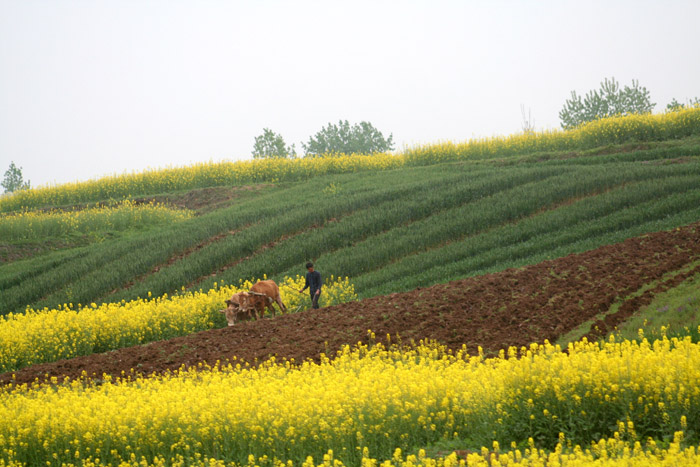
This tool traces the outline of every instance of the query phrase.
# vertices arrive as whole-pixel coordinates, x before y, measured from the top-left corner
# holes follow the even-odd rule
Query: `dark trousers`
[[[318,302],[320,295],[320,291],[319,294],[311,293],[312,308],[314,309],[318,309],[319,307]]]

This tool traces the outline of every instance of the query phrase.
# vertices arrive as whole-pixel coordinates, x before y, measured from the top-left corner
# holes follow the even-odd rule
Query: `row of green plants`
[[[700,192],[692,175],[681,179],[668,179],[663,183],[649,181],[621,187],[596,196],[588,196],[572,203],[550,209],[532,216],[459,238],[439,247],[406,255],[378,269],[353,277],[361,296],[370,296],[412,289],[418,287],[535,263],[572,253],[585,251],[649,232],[663,230],[698,221],[700,217]]]
[[[216,280],[231,281],[238,277],[250,277],[256,271],[264,270],[272,276],[279,276],[281,271],[299,272],[299,258],[319,258],[323,253],[345,247],[394,227],[430,217],[436,212],[462,205],[472,199],[487,197],[497,192],[537,179],[545,178],[561,171],[561,169],[545,168],[544,169],[514,170],[506,174],[495,171],[471,173],[463,170],[451,174],[439,173],[414,178],[405,186],[393,178],[390,187],[391,194],[385,201],[377,197],[342,216],[328,215],[323,223],[316,228],[309,228],[295,232],[289,229],[279,231],[267,222],[210,245],[194,253],[182,264],[175,264],[160,270],[158,274],[143,281],[127,293],[142,293],[149,290],[161,293],[168,291],[192,277],[202,276],[232,261],[243,260],[222,273],[203,281],[200,286],[207,288]],[[278,232],[278,237],[268,237],[276,242],[275,247],[259,251],[245,259],[246,251],[240,251],[241,238],[260,233],[269,235]],[[352,183],[339,183],[340,192],[326,197],[328,202],[339,203],[355,190]],[[356,180],[357,187],[370,186],[367,180]],[[443,183],[441,187],[435,187],[436,182]],[[193,270],[192,264],[197,264],[197,270]],[[291,233],[288,238],[277,241]],[[330,269],[324,272],[335,274]]]
[[[677,225],[668,216],[684,213],[688,222],[697,219],[697,194],[690,190],[697,185],[698,165],[686,176],[686,167],[673,166],[651,169],[641,166],[613,167],[607,172],[588,168],[569,171],[562,168],[557,176],[541,171],[530,171],[529,183],[512,185],[482,198],[465,198],[461,204],[434,211],[430,215],[403,223],[394,223],[387,229],[381,224],[381,210],[373,216],[361,211],[326,227],[289,238],[237,265],[218,277],[247,276],[262,267],[281,275],[292,273],[294,268],[277,271],[276,265],[284,267],[302,252],[311,250],[320,268],[335,274],[344,270],[357,283],[360,296],[365,297],[407,289],[406,283],[412,288],[472,275],[474,271],[460,263],[465,256],[480,269],[493,265],[503,266],[503,262],[520,260],[513,243],[521,246],[526,257],[532,253],[523,240],[540,216],[552,218],[571,209],[579,212],[571,216],[564,215],[569,223],[559,222],[548,230],[541,229],[531,241],[537,243],[539,236],[561,234],[562,241],[552,244],[543,237],[536,253],[543,253],[570,244],[576,228],[593,227],[582,222],[575,227],[572,218],[580,213],[580,206],[600,205],[608,210],[588,219],[602,224],[595,236],[578,235],[578,240],[589,240],[589,248],[601,245],[599,237],[606,232],[623,235],[622,226],[609,222],[604,213],[621,212],[620,217],[628,216],[633,203],[642,204],[636,213],[637,224],[652,219],[664,219],[669,222],[659,228],[669,228]],[[616,204],[615,195],[607,196],[608,190],[628,186],[635,194]],[[486,238],[500,246],[494,251],[480,251],[474,238]],[[515,232],[500,242],[501,231],[507,228]],[[377,229],[362,224],[361,217]],[[676,194],[670,201],[663,197],[669,194]],[[549,213],[561,203],[566,203],[553,213]],[[643,204],[653,198],[652,206]]]
[[[164,261],[172,254],[198,244],[224,232],[237,229],[269,216],[275,216],[284,209],[276,203],[267,201],[272,195],[274,201],[274,189],[260,195],[260,203],[256,205],[251,203],[235,206],[225,211],[211,213],[205,216],[184,221],[175,225],[164,225],[150,231],[138,233],[99,244],[70,250],[57,252],[37,258],[3,265],[0,269],[0,288],[6,289],[20,284],[30,278],[34,278],[56,267],[63,267],[66,280],[73,280],[85,272],[100,267],[100,261],[109,260],[131,254],[135,261],[144,260],[148,262],[149,255],[159,255],[164,253]],[[94,260],[89,258],[95,258],[104,253],[105,257]],[[83,264],[86,258],[92,265]],[[71,273],[72,268],[76,268],[76,274]],[[48,284],[42,283],[37,287],[43,287]],[[52,290],[48,288],[44,292]]]
[[[511,166],[486,163],[461,163],[366,174],[343,175],[273,190],[251,200],[166,228],[1,267],[0,284],[4,289],[0,302],[2,312],[20,311],[29,304],[36,308],[61,304],[127,300],[152,294],[172,293],[185,285],[207,289],[217,280],[233,281],[267,274],[275,279],[299,273],[307,259],[315,260],[323,273],[353,277],[361,297],[445,281],[550,255],[556,250],[564,254],[602,245],[605,238],[623,239],[645,228],[658,230],[698,220],[694,190],[700,166],[694,157],[682,164],[659,165],[635,162],[643,151],[629,153],[634,162],[617,162],[620,154],[601,155],[597,165],[588,164],[585,159],[560,160]],[[629,194],[632,189],[635,197],[618,202],[615,193]],[[671,154],[655,152],[647,157],[669,158]],[[211,278],[212,272],[229,267]],[[587,222],[574,222],[579,215]],[[585,214],[580,206],[591,206]],[[626,184],[625,190],[614,189]]]
[[[149,274],[155,267],[167,263],[171,258],[207,242],[212,238],[223,234],[235,243],[205,248],[205,252],[215,250],[221,261],[229,261],[251,255],[261,247],[290,233],[322,225],[328,220],[340,217],[357,209],[387,200],[401,198],[426,183],[425,177],[432,178],[435,184],[445,171],[437,169],[431,177],[429,171],[418,176],[414,171],[397,172],[391,179],[393,183],[366,183],[359,177],[354,177],[359,188],[345,191],[341,196],[312,196],[307,185],[294,186],[284,190],[271,191],[237,205],[170,226],[78,249],[70,254],[61,254],[54,268],[46,268],[48,256],[8,265],[0,269],[0,285],[4,289],[0,304],[0,312],[19,311],[28,305],[38,308],[57,306],[64,303],[90,303],[119,289],[133,278]],[[198,267],[198,256],[188,255],[182,263],[185,276],[181,276],[165,291],[169,292],[211,272],[211,262]],[[310,257],[296,258],[300,266]],[[264,271],[248,277],[259,277],[268,272]],[[159,295],[161,291],[147,290],[142,296],[149,291]],[[89,275],[90,281],[82,280]]]
[[[297,199],[286,191],[280,195],[262,197],[247,209],[240,207],[198,218],[195,222],[184,223],[168,231],[159,231],[132,239],[91,246],[89,255],[77,255],[74,260],[61,263],[53,270],[46,267],[46,262],[39,258],[29,263],[36,275],[28,282],[29,273],[8,275],[7,280],[18,281],[3,294],[4,303],[8,305],[15,295],[18,302],[26,291],[46,298],[34,306],[54,306],[66,302],[88,302],[96,300],[96,288],[102,293],[117,288],[135,273],[148,273],[153,266],[168,261],[162,250],[170,255],[204,241],[226,229],[240,229],[236,233],[193,254],[169,268],[162,268],[158,273],[129,291],[113,294],[109,300],[128,299],[151,292],[158,294],[172,291],[230,261],[250,255],[263,245],[295,230],[321,224],[343,212],[335,208],[322,217],[318,216],[323,208],[312,205],[283,212],[285,202],[298,203]],[[403,222],[434,213],[439,203],[453,205],[461,203],[461,195],[482,196],[504,187],[513,186],[518,180],[525,181],[534,170],[530,169],[525,175],[514,177],[514,170],[501,174],[491,169],[489,177],[483,177],[483,171],[469,172],[462,170],[462,175],[451,174],[446,178],[446,170],[431,170],[435,173],[407,171],[403,173],[405,184],[393,173],[391,186],[380,182],[388,177],[383,174],[376,175],[380,183],[364,178],[353,181],[357,188],[350,182],[335,196],[327,196],[316,199],[316,203],[332,207],[347,200],[350,193],[364,193],[362,201],[351,205],[346,211],[375,204],[374,214],[368,217],[363,211],[348,220],[330,224],[332,237],[337,241],[349,241],[347,225],[369,226],[368,220],[383,218],[386,210],[400,206],[397,216],[387,216],[388,223],[379,224],[379,231],[392,227],[394,222]],[[289,260],[299,262],[298,258],[315,258],[320,252],[315,242],[311,239],[301,244],[300,248],[316,248],[310,252],[296,250]],[[231,278],[250,277],[271,272],[267,260],[255,273]],[[394,203],[394,199],[405,199],[417,198],[420,210],[412,203]],[[372,186],[384,186],[385,204]],[[447,202],[441,190],[455,191]],[[62,289],[56,291],[52,301],[51,288],[62,284]],[[91,273],[91,281],[81,281],[82,274]],[[265,221],[255,222],[260,218],[266,219],[275,216],[275,222]],[[415,196],[419,193],[433,193],[433,197]],[[489,185],[488,181],[497,177],[500,183]],[[364,235],[364,229],[355,229],[356,234]],[[557,169],[549,168],[546,173],[556,173]],[[474,188],[472,184],[475,179],[481,180]],[[278,212],[268,206],[276,206]],[[10,267],[6,272],[18,269]],[[326,229],[317,230],[322,234]]]
[[[530,153],[492,161],[505,165],[510,165],[557,160],[565,161],[576,158],[576,164],[589,165],[597,165],[603,163],[626,162],[655,163],[668,163],[680,158],[700,156],[700,138],[695,136],[677,140],[671,140],[658,142],[638,143],[632,142],[625,144],[599,147],[588,150],[575,151]]]
[[[551,206],[584,196],[591,196],[623,184],[667,176],[678,176],[683,172],[675,168],[667,174],[661,172],[632,167],[613,167],[608,171],[591,168],[581,168],[574,170],[562,167],[561,174],[540,180],[533,178],[530,182],[454,208],[442,210],[427,218],[404,226],[398,226],[342,250],[326,253],[319,257],[319,261],[332,270],[338,269],[348,271],[348,275],[358,278],[369,271],[382,270],[388,265],[406,256],[437,247],[506,224],[514,223],[523,217],[536,216],[538,212]],[[700,175],[700,165],[695,171]],[[412,273],[421,272],[422,267]]]
[[[0,212],[8,212],[48,206],[59,206],[162,193],[174,190],[181,190],[215,186],[303,180],[321,175],[393,169],[413,165],[430,165],[447,161],[505,157],[534,152],[583,150],[597,147],[634,141],[640,142],[678,139],[700,134],[700,107],[690,107],[674,112],[655,115],[649,114],[607,118],[591,122],[573,130],[554,130],[536,133],[532,132],[501,137],[475,139],[461,143],[450,142],[426,145],[408,149],[399,154],[347,155],[298,159],[264,159],[235,162],[204,163],[187,167],[152,170],[139,173],[116,175],[86,182],[78,182],[18,191],[14,195],[0,199]]]

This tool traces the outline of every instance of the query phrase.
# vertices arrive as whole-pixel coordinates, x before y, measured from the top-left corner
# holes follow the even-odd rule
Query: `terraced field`
[[[163,227],[157,227],[0,266],[0,286],[3,290],[0,313],[16,312],[31,308],[55,307],[64,303],[111,302],[180,291],[182,287],[208,290],[216,282],[236,283],[239,279],[267,275],[273,279],[303,273],[302,264],[311,259],[324,274],[351,277],[361,298],[396,292],[524,265],[617,242],[633,236],[686,224],[700,219],[700,140],[692,138],[647,149],[626,146],[579,154],[550,154],[545,161],[531,161],[534,156],[441,164],[435,166],[322,177],[310,181],[267,187],[226,207]]]
[[[698,462],[700,411],[700,307],[700,154],[700,109],[661,117],[676,123],[644,126],[652,116],[598,122],[575,133],[515,137],[458,145],[434,145],[401,155],[258,164],[220,165],[141,175],[25,194],[37,211],[19,215],[9,203],[0,204],[0,232],[13,232],[0,240],[0,327],[0,361],[13,371],[0,374],[0,465],[132,465],[263,466],[422,465],[557,465],[566,461],[611,466],[618,460],[685,466]],[[295,312],[227,327],[218,309],[240,281],[265,276],[285,283],[288,303],[294,298]],[[327,277],[326,296],[338,304],[306,312],[297,291],[308,259]],[[166,205],[162,218],[116,227],[108,216],[123,211],[114,193],[132,194],[126,210],[133,214],[152,201]],[[632,317],[638,320],[653,313],[655,340],[600,341]],[[82,212],[90,214],[80,229],[69,226]],[[661,328],[672,321],[683,330]],[[45,212],[59,207],[71,213]]]
[[[369,342],[368,328],[375,333],[378,341],[387,342],[387,336],[404,341],[434,340],[458,351],[464,345],[471,354],[478,354],[480,346],[487,355],[494,355],[510,346],[521,347],[547,339],[552,342],[581,325],[588,323],[586,336],[593,340],[603,337],[659,293],[700,274],[700,222],[688,226],[632,238],[620,243],[527,266],[413,290],[257,321],[240,323],[233,327],[204,331],[165,341],[51,363],[36,365],[17,372],[0,374],[0,384],[33,382],[37,378],[80,378],[83,373],[101,378],[103,373],[116,377],[125,374],[150,374],[176,370],[183,365],[196,367],[203,362],[212,365],[234,359],[251,363],[266,361],[271,355],[281,359],[318,360],[321,353],[333,354],[348,343]],[[620,305],[615,314],[605,314],[616,303]],[[643,289],[653,283],[653,288]]]
[[[590,339],[598,339],[662,292],[700,277],[700,222],[682,227],[635,237],[616,244],[536,264],[424,288],[204,331],[160,342],[34,366],[0,376],[0,445],[11,466],[70,461],[76,465],[246,465],[329,465],[387,462],[397,466],[434,465],[433,456],[448,465],[479,464],[497,459],[517,466],[561,458],[583,465],[613,465],[620,460],[651,465],[694,465],[697,461],[698,388],[700,345],[689,338],[636,343],[572,344],[564,352],[545,343],[583,326]],[[697,324],[700,300],[697,292],[688,297]],[[448,347],[413,347],[413,342],[434,340]],[[384,352],[380,343],[400,345]],[[351,341],[360,344],[351,351],[347,346]]]

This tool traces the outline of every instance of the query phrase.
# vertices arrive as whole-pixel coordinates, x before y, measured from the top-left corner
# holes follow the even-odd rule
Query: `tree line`
[[[559,113],[562,128],[566,130],[575,128],[590,121],[611,116],[650,113],[656,105],[651,100],[649,91],[633,79],[631,85],[622,87],[613,77],[603,79],[599,89],[590,90],[583,97],[573,90]],[[316,157],[327,154],[373,154],[394,150],[393,133],[387,138],[369,122],[365,121],[351,125],[347,120],[340,120],[337,124],[329,123],[320,130],[306,142],[301,144],[305,157]],[[282,135],[264,127],[263,133],[255,138],[252,154],[254,159],[269,158],[298,158],[294,144],[287,145]],[[8,192],[30,188],[30,183],[23,180],[21,169],[12,162],[0,185]],[[674,98],[666,107],[666,111],[675,111],[688,107],[700,105],[700,99],[696,97],[683,103]],[[531,115],[526,116],[524,107],[520,106],[524,121],[523,132],[534,132],[534,122]]]
[[[575,128],[585,123],[602,118],[611,116],[650,113],[656,104],[651,101],[650,94],[646,87],[640,86],[638,81],[632,80],[632,86],[625,85],[622,89],[619,84],[614,77],[604,79],[599,89],[589,91],[583,98],[573,90],[570,98],[566,100],[562,109],[559,113],[562,128],[566,130]],[[674,98],[667,106],[665,111],[676,111],[689,106],[700,105],[700,98],[689,99],[684,105]]]
[[[309,138],[308,142],[302,144],[305,157],[316,157],[326,154],[373,154],[394,150],[393,133],[387,138],[369,122],[365,121],[352,125],[346,120],[340,120],[337,124],[329,123],[314,135]],[[262,134],[256,138],[252,154],[254,158],[293,158],[297,156],[294,144],[288,146],[281,135],[265,127]]]
[[[632,84],[621,87],[615,77],[603,79],[599,89],[590,90],[583,97],[572,90],[570,98],[566,100],[559,114],[561,126],[564,130],[573,129],[590,121],[611,116],[650,113],[656,105],[651,101],[650,92],[636,80],[632,80]],[[302,145],[305,157],[315,157],[325,154],[370,154],[394,150],[393,134],[387,138],[370,123],[365,121],[352,125],[346,120],[341,120],[337,124],[329,123]],[[281,134],[276,133],[268,128],[264,128],[263,133],[256,138],[252,154],[254,158],[297,158],[295,146],[286,144]],[[700,99],[696,97],[683,103],[674,98],[666,107],[666,111],[676,111],[686,107],[700,105]],[[523,132],[534,132],[534,125],[531,114],[526,115],[522,105],[523,121]]]

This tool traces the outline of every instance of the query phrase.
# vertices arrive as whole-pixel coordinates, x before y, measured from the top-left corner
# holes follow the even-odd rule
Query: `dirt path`
[[[17,372],[13,381],[24,383],[47,377],[79,377],[82,372],[98,377],[104,373],[116,376],[133,372],[145,374],[158,373],[204,362],[211,364],[235,357],[254,364],[275,355],[279,359],[318,359],[320,353],[332,354],[344,345],[368,341],[368,329],[374,331],[379,341],[385,341],[388,333],[395,342],[398,335],[404,343],[432,338],[454,349],[466,345],[469,353],[477,353],[479,345],[489,354],[510,346],[525,346],[532,342],[551,341],[606,310],[616,301],[700,257],[700,222],[682,228],[641,236],[621,243],[529,266],[371,299],[257,321],[240,323],[233,327],[200,332],[188,336],[110,352],[29,367]],[[647,299],[631,299],[620,307],[620,316],[606,317],[605,324],[609,327],[640,308]],[[1,374],[0,384],[7,384],[13,380],[12,374]],[[681,280],[680,276],[667,283]]]

